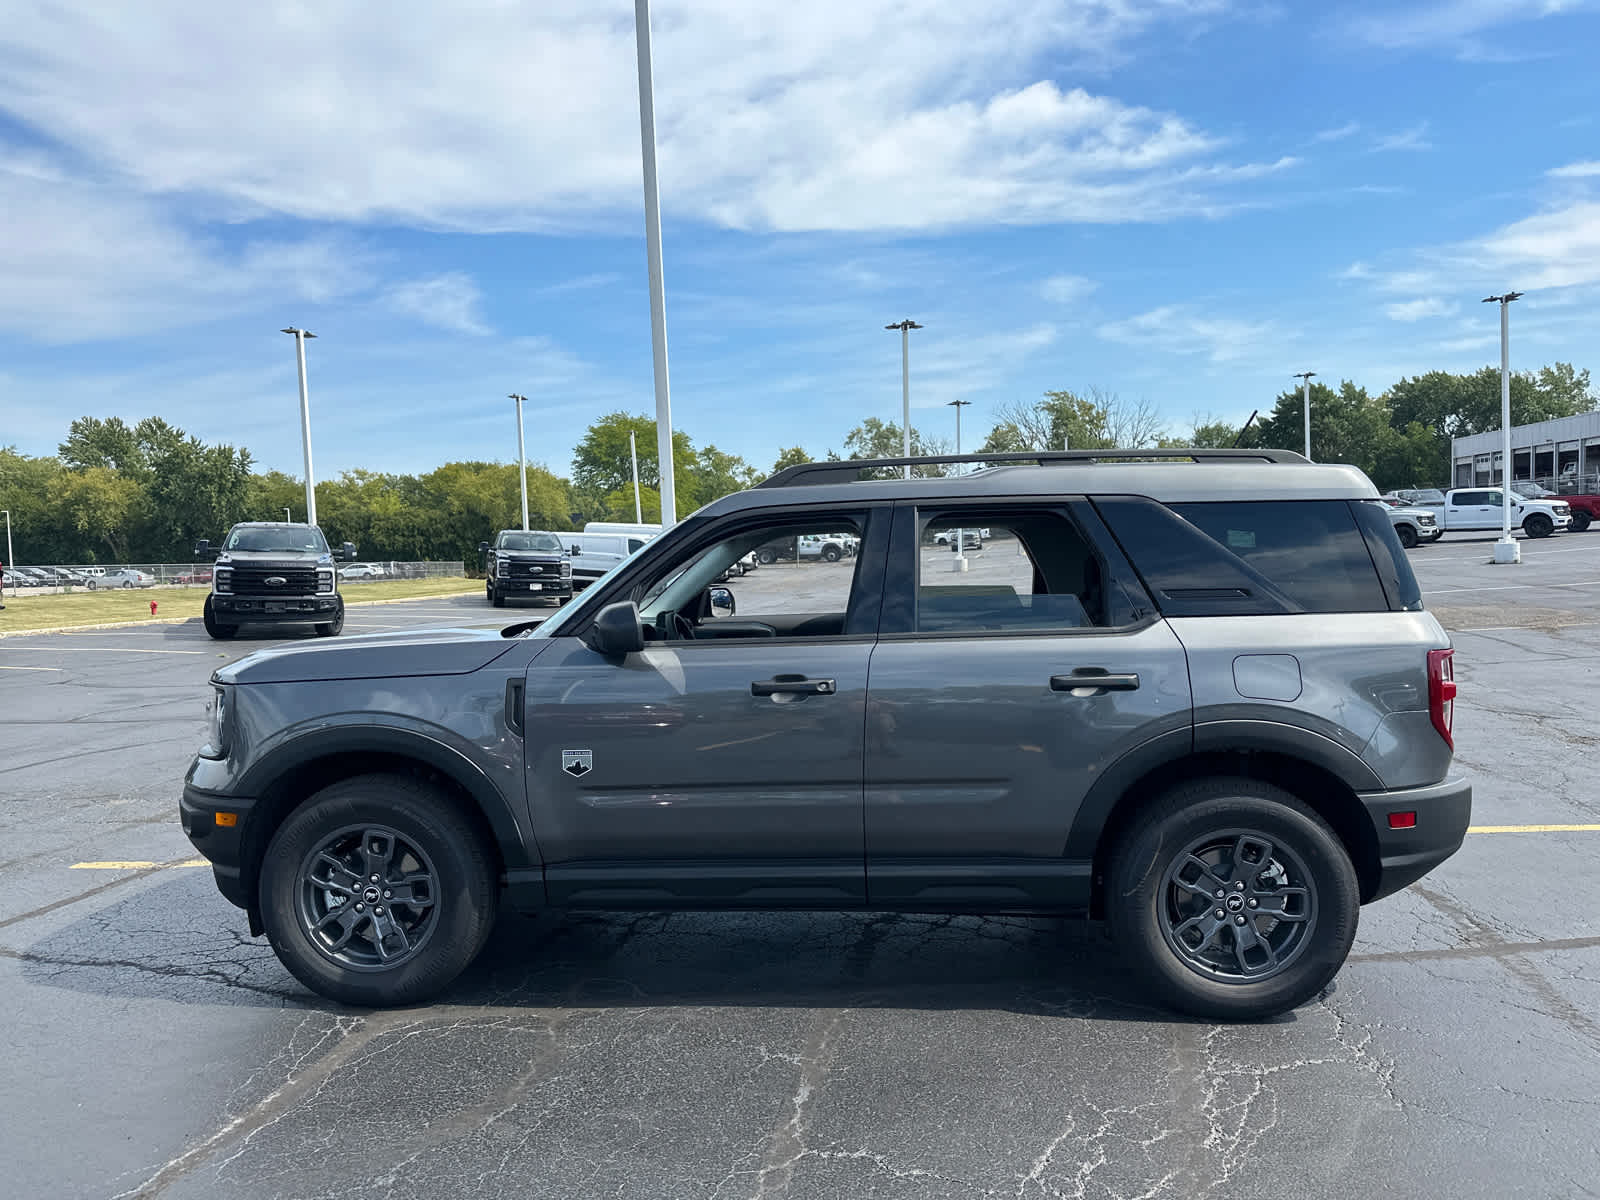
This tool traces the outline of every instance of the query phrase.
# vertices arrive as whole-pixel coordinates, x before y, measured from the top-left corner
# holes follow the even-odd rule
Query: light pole
[[[958,399],[947,402],[947,406],[954,407],[956,411],[956,434],[955,449],[958,457],[961,453],[961,411],[963,407],[970,406],[972,402]],[[958,573],[967,570],[967,564],[964,554],[964,530],[958,528],[955,532],[956,542],[956,557],[954,569]]]
[[[304,343],[306,339],[316,337],[315,333],[290,326],[281,331],[295,337],[298,365],[305,475],[306,506],[308,515],[307,523],[314,526],[317,522],[315,499],[306,366]]]
[[[1498,564],[1520,564],[1520,546],[1511,536],[1511,483],[1512,465],[1509,370],[1509,304],[1522,297],[1523,293],[1510,291],[1502,295],[1485,297],[1483,303],[1499,303],[1501,340],[1501,360],[1502,490],[1503,519],[1502,538],[1495,544],[1492,562]]]
[[[522,527],[524,531],[529,531],[529,515],[528,506],[522,406],[527,397],[514,393],[507,396],[516,402],[516,407],[519,453],[519,473],[521,500]]]
[[[1303,388],[1304,423],[1304,454],[1307,460],[1311,460],[1310,396],[1309,391],[1311,378],[1315,377],[1316,373],[1307,371],[1295,375],[1294,377],[1302,380]]]
[[[902,398],[903,420],[902,434],[903,456],[909,458],[911,454],[911,430],[909,410],[909,331],[924,327],[908,318],[898,323],[886,325],[885,330],[900,330],[902,334]],[[908,463],[903,469],[903,474],[908,480],[911,476],[911,469]]]
[[[285,506],[283,510],[285,514],[285,523],[292,523],[291,507]]]
[[[632,476],[635,504],[635,524],[642,524],[642,511],[635,432],[630,430],[630,456],[632,468]]]
[[[7,568],[15,567],[12,549],[11,522],[9,510],[0,510],[4,513],[6,524],[6,553],[5,564]],[[16,595],[15,575],[13,573],[13,595]],[[0,597],[3,597],[3,588],[0,588]]]
[[[649,0],[635,0],[636,36],[648,267],[651,313],[662,529],[670,529],[676,522],[675,484],[659,202],[657,179]]]

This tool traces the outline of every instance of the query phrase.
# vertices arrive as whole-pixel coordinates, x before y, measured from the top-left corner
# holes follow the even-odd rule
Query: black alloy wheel
[[[1416,530],[1413,526],[1404,524],[1396,527],[1396,532],[1403,547],[1408,550],[1413,549],[1417,546],[1419,540]]]
[[[215,640],[230,640],[236,636],[239,628],[238,624],[228,624],[218,621],[215,614],[212,601],[212,595],[208,594],[203,604],[202,618],[204,627],[209,636]]]
[[[1574,532],[1584,532],[1588,530],[1592,521],[1591,515],[1585,511],[1572,512],[1570,529]]]
[[[318,637],[330,637],[339,635],[344,627],[345,617],[345,611],[342,603],[337,610],[332,621],[316,623],[314,627]]]
[[[1524,531],[1532,538],[1544,538],[1550,536],[1554,530],[1554,524],[1551,518],[1541,513],[1534,513],[1527,517],[1523,524]]]

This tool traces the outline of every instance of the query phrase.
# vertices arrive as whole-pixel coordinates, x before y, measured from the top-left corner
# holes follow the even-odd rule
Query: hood
[[[508,560],[550,562],[557,562],[567,557],[566,552],[561,550],[549,551],[515,550],[497,549],[492,552],[497,556]]]
[[[220,682],[246,684],[454,675],[465,674],[482,668],[515,646],[518,642],[502,637],[498,630],[438,629],[358,636],[286,645],[259,650],[219,669],[215,675]]]
[[[317,565],[333,566],[333,555],[317,551],[261,551],[234,550],[220,552],[215,564],[222,566],[237,565],[272,566],[281,565],[303,567],[313,562]]]
[[[1430,508],[1409,506],[1391,506],[1388,511],[1392,514],[1396,514],[1415,518],[1425,516],[1437,520],[1438,514],[1436,510]]]

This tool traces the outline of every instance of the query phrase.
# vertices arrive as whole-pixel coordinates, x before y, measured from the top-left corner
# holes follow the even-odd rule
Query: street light
[[[655,388],[661,523],[664,531],[676,523],[675,482],[665,310],[659,196],[657,181],[649,0],[635,0],[636,35],[648,268],[652,330],[653,365]]]
[[[970,406],[972,402],[958,399],[947,402],[947,406],[954,407],[956,411],[956,436],[955,449],[958,457],[961,453],[961,411],[963,407]],[[955,532],[956,542],[956,557],[954,569],[957,573],[967,569],[967,563],[964,554],[964,530],[958,528]]]
[[[10,514],[9,510],[0,510],[4,513],[6,524],[6,553],[5,564],[7,568],[15,566],[12,545]],[[13,595],[16,595],[15,575],[13,572]],[[0,597],[3,597],[3,587],[0,587]]]
[[[1486,297],[1482,302],[1487,303],[1495,302],[1500,305],[1501,356],[1502,492],[1503,518],[1502,538],[1495,544],[1492,561],[1497,564],[1520,564],[1520,546],[1511,536],[1511,483],[1512,465],[1509,372],[1509,304],[1522,297],[1523,293],[1511,291],[1502,295]]]
[[[903,426],[902,430],[903,456],[907,458],[911,457],[911,430],[909,410],[909,330],[920,329],[924,327],[908,318],[901,322],[885,325],[886,330],[900,330],[902,334],[902,374]],[[907,463],[903,469],[903,474],[908,480],[911,476],[911,467]]]
[[[529,513],[528,506],[522,406],[527,397],[514,393],[507,396],[516,402],[517,425],[519,452],[522,527],[524,531],[529,531]]]
[[[280,331],[295,337],[298,365],[303,444],[305,471],[305,484],[308,524],[315,526],[317,522],[314,486],[306,365],[304,343],[306,339],[317,337],[314,333],[294,327],[289,327]]]
[[[1309,396],[1310,379],[1315,377],[1316,373],[1307,371],[1295,375],[1294,377],[1302,380],[1303,386],[1304,421],[1304,453],[1307,460],[1311,460],[1310,394]]]
[[[292,523],[291,507],[285,506],[283,510],[285,514],[285,523]]]

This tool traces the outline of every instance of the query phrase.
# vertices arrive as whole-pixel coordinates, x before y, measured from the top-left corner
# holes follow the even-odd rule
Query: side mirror
[[[195,558],[201,560],[214,557],[214,553],[212,550],[208,539],[201,539],[196,541],[193,552]]]
[[[708,591],[709,610],[712,617],[725,617],[734,615],[736,611],[736,601],[731,589],[724,587],[710,587]]]
[[[642,651],[644,647],[644,631],[637,605],[629,600],[611,604],[601,609],[585,639],[592,649],[608,657],[620,657],[633,652]]]
[[[582,554],[582,547],[578,544],[574,543],[569,548],[569,554],[573,556],[578,556]]]
[[[480,555],[486,554],[490,548],[488,541],[480,541],[478,544],[477,549]]]
[[[355,561],[357,554],[357,547],[352,543],[347,541],[342,544],[342,558],[346,561]]]

